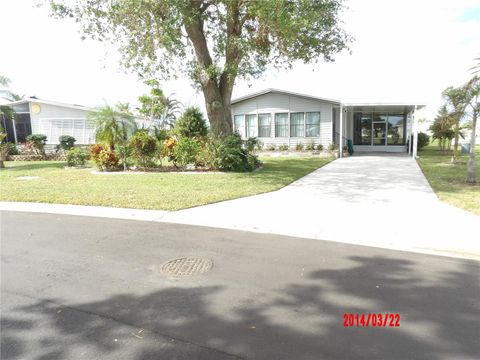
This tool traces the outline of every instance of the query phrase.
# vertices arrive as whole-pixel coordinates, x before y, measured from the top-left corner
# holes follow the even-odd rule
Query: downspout
[[[417,106],[415,105],[413,116],[413,121],[414,119],[413,126],[414,126],[413,131],[414,131],[413,136],[413,142],[412,155],[415,160],[417,156],[418,132],[418,123],[416,114]]]
[[[343,156],[343,108],[342,104],[340,104],[340,108],[339,125],[340,129],[339,130],[339,157],[342,158]]]
[[[15,117],[15,113],[12,113],[12,124],[14,136],[15,144],[16,146],[18,143],[17,134],[16,130]]]

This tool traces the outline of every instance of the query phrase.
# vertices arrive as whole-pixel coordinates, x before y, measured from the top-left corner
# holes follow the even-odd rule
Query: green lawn
[[[450,160],[452,156],[443,154],[436,145],[430,145],[418,153],[419,157],[418,162],[433,189],[441,200],[453,205],[480,215],[480,147],[476,147],[476,167],[477,185],[469,185],[465,183],[466,173],[467,154],[461,154],[460,164],[451,164]]]
[[[277,190],[331,161],[331,158],[307,157],[305,158],[263,158],[264,165],[263,169],[250,173],[205,173],[201,174],[189,173],[105,174],[91,174],[92,169],[64,169],[65,162],[6,162],[6,169],[0,170],[0,201],[11,201],[38,202],[151,209],[175,210],[256,194]],[[24,180],[16,179],[25,176],[38,176],[38,179]]]

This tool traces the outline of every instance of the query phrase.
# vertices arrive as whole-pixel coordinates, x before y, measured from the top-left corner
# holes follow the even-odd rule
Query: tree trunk
[[[5,168],[4,160],[2,159],[0,159],[0,168]]]
[[[467,175],[466,182],[470,184],[476,183],[476,161],[475,157],[476,135],[476,130],[478,113],[474,110],[472,118],[472,128],[470,146],[469,157],[467,165]]]
[[[221,91],[215,82],[212,81],[202,86],[208,118],[209,120],[212,132],[218,135],[227,135],[232,133],[233,129],[230,107],[231,95],[225,93],[225,91]]]
[[[458,119],[455,128],[454,146],[453,149],[451,161],[452,163],[456,163],[457,162],[458,154],[458,150],[459,132],[459,121]]]
[[[204,4],[200,1],[191,0],[191,7],[187,8],[187,17],[188,21],[185,21],[185,30],[194,48],[198,63],[199,79],[204,96],[207,113],[208,118],[211,126],[212,132],[218,135],[227,135],[232,133],[233,129],[231,114],[231,99],[236,72],[235,70],[240,63],[241,55],[236,46],[227,43],[225,68],[223,73],[218,78],[210,74],[210,71],[214,66],[207,44],[201,15]],[[239,15],[238,2],[232,1],[228,3],[229,20],[227,22],[227,32],[229,39],[234,35],[240,36],[241,31],[238,17]],[[227,73],[226,68],[231,70]]]

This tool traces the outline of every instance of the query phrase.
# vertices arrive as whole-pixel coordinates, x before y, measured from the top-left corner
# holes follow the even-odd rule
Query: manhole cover
[[[161,272],[169,275],[180,276],[189,276],[204,273],[209,271],[213,266],[213,261],[207,258],[185,257],[181,258],[173,259],[166,262],[161,266]]]

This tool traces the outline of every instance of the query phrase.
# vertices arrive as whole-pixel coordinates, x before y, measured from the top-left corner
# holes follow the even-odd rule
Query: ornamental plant
[[[198,166],[200,163],[199,159],[199,155],[202,149],[202,143],[200,140],[188,138],[184,137],[179,140],[176,145],[173,149],[173,153],[175,160],[176,164],[183,166],[192,165]]]
[[[208,130],[205,118],[199,108],[195,107],[188,107],[179,118],[178,118],[174,128],[175,133],[181,138],[183,137],[194,138],[202,138],[207,136]]]
[[[148,167],[153,162],[152,160],[155,153],[156,149],[157,142],[155,138],[150,135],[147,130],[142,129],[138,131],[130,138],[129,143],[132,153],[132,155],[137,166]]]
[[[89,156],[88,152],[82,149],[78,148],[74,148],[66,152],[65,157],[66,157],[67,165],[71,167],[77,167],[84,166]]]
[[[73,136],[67,135],[63,135],[59,137],[59,142],[58,149],[65,151],[72,149],[76,140]]]
[[[26,137],[27,145],[27,146],[31,148],[34,153],[40,155],[44,155],[45,153],[44,148],[47,140],[47,136],[42,134],[31,134]]]
[[[170,137],[164,141],[162,150],[161,155],[165,157],[175,165],[176,163],[175,153],[174,150],[178,142],[178,140],[174,137]]]
[[[99,144],[94,144],[91,149],[91,155],[98,169],[104,171],[114,170],[118,167],[119,159],[117,155],[110,149]]]

